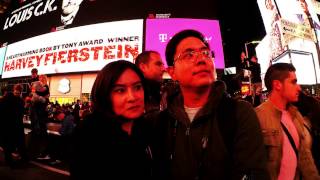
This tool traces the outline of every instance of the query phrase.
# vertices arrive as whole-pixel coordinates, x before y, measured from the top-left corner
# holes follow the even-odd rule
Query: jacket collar
[[[218,106],[222,98],[225,94],[225,89],[217,87],[216,83],[213,83],[212,86],[209,96],[208,100],[204,106],[200,109],[198,113],[197,113],[193,122],[196,122],[201,117],[210,115],[215,112],[215,110]],[[185,124],[190,124],[190,120],[189,120],[184,108],[184,102],[183,97],[181,91],[177,95],[172,98],[168,103],[168,112],[177,120]]]

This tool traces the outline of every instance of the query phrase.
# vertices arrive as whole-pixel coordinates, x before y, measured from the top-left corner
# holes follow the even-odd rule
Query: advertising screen
[[[145,50],[151,50],[158,51],[164,61],[165,66],[166,65],[165,56],[165,49],[168,42],[173,35],[180,31],[187,29],[192,29],[197,30],[202,33],[203,33],[209,43],[212,51],[214,51],[215,57],[215,64],[217,69],[222,69],[225,67],[224,60],[224,56],[223,52],[221,35],[220,30],[219,21],[215,20],[193,19],[185,19],[172,18],[168,19],[146,19],[146,33]]]
[[[116,60],[123,59],[133,62],[133,59],[142,51],[143,33],[143,20],[141,19],[135,20],[121,21],[97,24],[78,27],[51,33],[24,40],[13,44],[8,45],[3,68],[3,78],[26,76],[30,75],[30,70],[33,68],[37,68],[40,74],[49,74],[73,72],[94,71],[98,71],[108,63]]]
[[[1,49],[0,47],[0,76],[2,73],[2,69],[5,57],[6,49],[6,47],[2,47]]]
[[[292,63],[296,69],[296,74],[298,82],[298,84],[305,85],[312,85],[317,84],[317,77],[315,69],[314,58],[312,54],[312,53],[300,51],[288,51],[274,61],[273,60],[272,64],[283,62],[284,63]]]

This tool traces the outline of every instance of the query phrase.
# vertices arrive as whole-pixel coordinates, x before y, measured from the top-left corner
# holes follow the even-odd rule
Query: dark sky
[[[139,0],[135,1],[129,0],[84,0],[81,6],[80,10],[85,11],[84,15],[80,19],[77,14],[77,18],[82,20],[81,24],[96,23],[106,21],[140,18],[146,18],[151,13],[157,14],[166,13],[170,13],[172,18],[193,18],[218,19],[220,22],[226,66],[234,66],[239,60],[240,52],[244,50],[244,43],[254,40],[260,40],[264,37],[265,33],[262,20],[256,0],[236,0],[232,1],[224,0],[204,0],[198,1],[176,0]],[[28,33],[30,37],[40,33],[49,32],[51,27],[54,26],[54,22],[44,16],[40,17],[34,18],[35,22],[27,27],[20,27],[23,25],[18,25],[16,29],[13,28],[9,31],[0,33],[0,43],[7,42],[7,39],[20,40]],[[248,49],[252,52],[248,55],[253,55],[254,46],[250,45]],[[20,6],[17,0],[12,0],[16,6]],[[63,0],[55,0],[55,4],[60,2]],[[34,0],[27,0],[26,3],[28,3]],[[98,18],[91,18],[93,17],[100,17]]]
[[[233,5],[230,5],[231,1],[224,1],[220,4],[221,10],[218,15],[219,17],[223,42],[225,57],[226,65],[229,66],[235,65],[239,59],[241,51],[245,51],[245,42],[249,42],[255,40],[261,40],[265,35],[264,25],[263,24],[261,15],[258,6],[257,2],[254,0],[248,0],[244,1],[240,1],[232,2]],[[249,56],[254,55],[254,49],[255,45],[248,45]]]

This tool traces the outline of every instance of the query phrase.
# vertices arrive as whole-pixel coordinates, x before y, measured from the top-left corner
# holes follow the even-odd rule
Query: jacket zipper
[[[188,136],[190,135],[190,127],[191,126],[187,127],[186,132],[185,130],[185,135]]]

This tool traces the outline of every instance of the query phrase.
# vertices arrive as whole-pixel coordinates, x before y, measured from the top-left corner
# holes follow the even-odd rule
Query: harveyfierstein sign
[[[133,59],[142,51],[143,33],[143,22],[142,18],[137,20],[119,21],[115,22],[103,23],[72,28],[39,36],[8,45],[4,62],[2,78],[16,77],[21,76],[29,76],[32,68],[36,68],[39,70],[39,74],[49,74],[75,72],[92,71],[98,71],[108,63],[114,61],[121,59],[127,60],[133,62]]]

